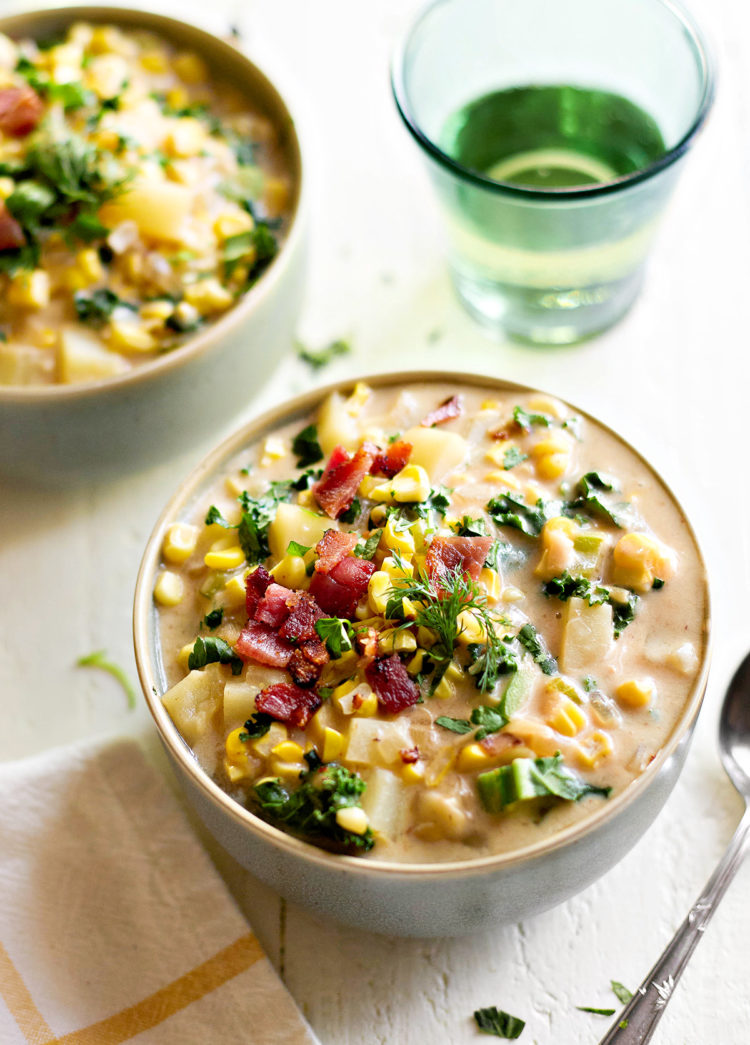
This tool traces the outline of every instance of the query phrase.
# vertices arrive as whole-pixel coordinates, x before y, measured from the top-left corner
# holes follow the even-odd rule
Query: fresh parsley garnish
[[[268,266],[278,252],[278,242],[267,222],[257,221],[252,229],[229,237],[223,242],[223,258],[225,277],[230,277],[239,264],[247,264],[248,268],[247,283],[253,283]]]
[[[513,419],[516,425],[524,431],[529,432],[533,426],[549,427],[552,423],[552,418],[547,414],[536,412],[529,412],[519,405],[514,408],[513,415]]]
[[[491,734],[500,730],[507,724],[508,720],[505,716],[499,709],[484,705],[480,705],[472,710],[471,717],[471,722],[475,725],[480,727],[475,734],[475,739],[478,741]]]
[[[305,468],[318,462],[325,456],[318,440],[318,433],[317,426],[313,423],[302,429],[294,438],[292,442],[292,451],[298,456],[297,468]]]
[[[547,649],[540,635],[532,624],[526,623],[519,631],[517,635],[518,640],[531,655],[544,674],[551,675],[557,673],[557,663]]]
[[[353,650],[354,631],[350,622],[344,619],[334,617],[332,618],[322,618],[316,621],[315,629],[319,637],[326,645],[332,659],[339,659],[343,653]]]
[[[595,585],[588,578],[572,576],[568,571],[542,584],[544,595],[566,601],[572,597],[584,598],[591,606],[608,602],[612,607],[614,636],[618,638],[627,625],[634,620],[640,597],[634,592],[624,589],[617,590],[627,592],[625,598],[615,597],[611,589],[602,585]]]
[[[108,288],[99,288],[90,293],[79,291],[74,294],[74,303],[78,319],[82,322],[96,326],[108,321],[117,307],[126,307],[132,310],[137,310],[137,306],[133,305],[122,299],[118,295]]]
[[[238,499],[241,507],[241,518],[237,528],[239,542],[247,561],[251,565],[264,561],[270,553],[268,541],[268,529],[275,516],[279,502],[290,500],[292,489],[289,481],[271,482],[269,490],[260,497],[253,498],[244,490]]]
[[[610,982],[613,993],[622,1004],[627,1004],[632,1000],[633,994],[628,988],[618,981],[611,980]]]
[[[601,473],[592,471],[583,475],[576,485],[574,497],[565,507],[566,514],[572,515],[577,511],[586,511],[590,514],[602,517],[619,528],[624,528],[626,523],[622,513],[629,506],[614,502],[611,498],[606,498],[606,494],[619,492],[619,485],[615,479]]]
[[[471,732],[474,728],[469,720],[453,718],[446,716],[440,716],[436,718],[436,724],[452,732],[459,734],[465,734]]]
[[[473,1015],[477,1026],[480,1031],[501,1038],[511,1040],[519,1038],[525,1026],[525,1021],[493,1006],[476,1010]]]
[[[267,780],[255,785],[254,794],[260,812],[273,823],[283,823],[291,830],[305,837],[325,839],[337,849],[367,851],[374,846],[374,838],[370,828],[360,835],[345,830],[338,825],[335,815],[339,809],[358,806],[366,785],[359,775],[335,763],[322,765],[313,751],[304,756],[310,768],[300,774],[301,784],[294,790],[278,779]]]
[[[522,496],[508,493],[500,495],[490,500],[486,507],[488,512],[498,525],[512,527],[531,537],[538,537],[547,519],[547,507],[541,498],[532,506],[528,505]]]
[[[353,554],[357,557],[364,559],[371,560],[378,548],[383,531],[382,528],[373,531],[364,543],[359,543],[354,549]]]
[[[458,536],[488,536],[488,530],[486,521],[482,518],[474,519],[468,516],[464,515],[459,522],[452,526]]]
[[[362,509],[360,498],[355,497],[348,509],[339,515],[339,520],[347,524],[354,524],[360,516]]]
[[[524,453],[516,446],[510,446],[505,451],[503,459],[503,466],[504,470],[510,470],[517,465],[528,459],[528,455]]]
[[[311,550],[311,546],[306,546],[294,540],[290,540],[286,550],[286,555],[299,557],[303,557],[307,552]]]
[[[306,490],[312,487],[315,482],[321,478],[322,474],[322,469],[308,468],[296,479],[291,481],[291,489],[298,491]],[[344,519],[343,515],[338,518]]]
[[[297,354],[299,359],[305,362],[312,368],[316,370],[321,369],[329,364],[336,357],[350,353],[352,349],[349,341],[340,338],[331,342],[322,348],[314,350],[298,342],[297,347]]]
[[[80,657],[76,662],[77,666],[98,668],[112,675],[121,685],[125,693],[128,707],[132,710],[136,707],[137,702],[136,693],[133,685],[126,673],[120,666],[110,660],[103,649]]]
[[[429,521],[431,511],[437,512],[443,518],[451,503],[450,494],[452,492],[443,487],[435,489],[430,489],[428,496],[423,502],[414,502],[408,506],[417,518]]]
[[[468,670],[470,674],[474,676],[476,687],[483,692],[491,692],[495,687],[500,676],[510,674],[518,670],[518,662],[513,652],[505,641],[499,641],[486,644],[471,644],[468,648],[473,661]]]
[[[204,625],[209,628],[212,629],[219,627],[223,620],[223,615],[224,611],[222,607],[220,607],[212,610],[204,616],[203,621]]]
[[[233,676],[241,674],[243,666],[242,660],[227,642],[217,637],[210,636],[205,638],[197,637],[188,659],[188,667],[190,671],[200,669],[211,663],[230,664]]]
[[[576,1006],[576,1010],[583,1012],[605,1016],[613,1016],[617,1009],[612,1008],[600,1008],[585,1006]]]
[[[275,721],[271,715],[263,712],[255,712],[244,724],[243,732],[240,733],[239,740],[243,742],[260,738],[268,733],[272,724]]]

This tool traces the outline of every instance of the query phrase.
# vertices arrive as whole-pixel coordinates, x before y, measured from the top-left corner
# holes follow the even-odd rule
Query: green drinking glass
[[[403,121],[423,151],[445,217],[450,267],[459,297],[469,312],[491,331],[536,344],[568,344],[601,332],[619,319],[633,303],[642,282],[646,256],[659,219],[689,149],[708,114],[714,95],[714,74],[707,46],[690,16],[670,0],[438,0],[426,7],[413,25],[393,62],[393,92]]]

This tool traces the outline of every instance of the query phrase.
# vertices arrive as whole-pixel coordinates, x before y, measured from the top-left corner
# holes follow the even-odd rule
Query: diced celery
[[[529,697],[534,684],[535,672],[533,666],[527,661],[522,661],[517,671],[512,675],[499,706],[502,713],[509,719],[517,713]]]

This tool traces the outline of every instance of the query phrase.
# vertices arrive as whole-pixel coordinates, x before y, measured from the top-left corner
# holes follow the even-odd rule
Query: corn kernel
[[[226,608],[231,609],[239,608],[245,605],[246,599],[246,591],[245,578],[242,576],[233,576],[228,580],[223,589],[223,602]]]
[[[196,54],[192,52],[183,52],[176,55],[172,60],[171,67],[184,83],[195,85],[203,83],[208,79],[208,70],[204,61]]]
[[[597,764],[612,753],[614,746],[610,736],[600,731],[595,731],[578,743],[576,753],[580,764],[586,768],[595,768]]]
[[[435,697],[439,699],[450,699],[456,695],[456,688],[454,684],[447,676],[447,672],[445,673],[435,689],[433,695]]]
[[[647,678],[641,679],[630,679],[622,682],[615,688],[615,696],[620,704],[630,708],[641,708],[649,705],[655,695],[656,689],[653,679]]]
[[[417,675],[422,670],[425,654],[425,650],[418,649],[413,657],[411,658],[406,666],[407,672],[411,675]]]
[[[180,667],[187,672],[189,658],[193,651],[194,643],[191,642],[183,646],[179,651],[177,655],[177,661]]]
[[[260,757],[265,758],[269,756],[272,749],[285,740],[288,735],[287,729],[284,724],[277,722],[273,722],[270,727],[269,731],[261,737],[251,742],[250,746]]]
[[[195,550],[199,532],[198,527],[185,523],[178,522],[170,525],[165,534],[162,547],[162,552],[166,561],[178,564],[186,561]]]
[[[671,549],[655,538],[644,533],[632,532],[623,536],[614,547],[613,556],[614,561],[613,580],[615,584],[635,589],[640,592],[649,591],[656,576],[665,581],[673,575],[675,567],[675,556]]]
[[[456,637],[456,641],[462,645],[466,645],[483,643],[487,641],[486,631],[482,622],[472,611],[464,610],[457,615],[456,621],[458,629]]]
[[[271,754],[285,761],[300,761],[304,753],[303,748],[295,742],[290,740],[284,740],[271,749]]]
[[[175,310],[174,304],[166,300],[154,300],[143,304],[140,308],[139,313],[142,320],[147,321],[157,321],[161,324],[168,319],[172,315]]]
[[[15,190],[16,186],[14,181],[12,178],[3,176],[4,177],[0,177],[0,199],[7,199]]]
[[[429,476],[425,469],[418,465],[407,465],[390,480],[395,501],[402,503],[420,502],[426,500],[430,493],[430,481]]]
[[[177,86],[168,90],[166,94],[166,100],[167,104],[170,109],[177,110],[185,108],[189,105],[190,96],[183,86]]]
[[[515,444],[507,440],[502,440],[493,443],[485,454],[485,458],[491,463],[504,470],[505,456],[507,451],[512,448],[519,449]]]
[[[277,583],[294,590],[309,587],[310,579],[307,575],[306,565],[303,557],[295,555],[285,555],[270,571],[271,575]]]
[[[499,410],[501,405],[499,401],[494,399],[485,399],[481,404],[481,410]]]
[[[78,252],[76,262],[81,271],[88,279],[91,284],[103,278],[104,272],[101,260],[97,251],[91,248],[87,248]]]
[[[564,431],[560,430],[556,432],[552,432],[534,444],[531,448],[530,455],[535,458],[539,458],[550,455],[560,453],[569,454],[572,447],[572,440]]]
[[[306,764],[299,762],[289,762],[279,759],[273,759],[270,763],[269,768],[273,775],[292,782],[298,781],[302,772],[307,768]]]
[[[521,601],[526,597],[523,591],[515,586],[510,585],[503,588],[501,595],[502,601],[511,603]]]
[[[404,764],[401,773],[401,778],[405,784],[409,785],[414,784],[423,784],[425,776],[425,769],[424,764],[420,761]]]
[[[297,498],[297,502],[300,506],[314,508],[318,506],[313,492],[310,488],[305,490],[300,491]]]
[[[568,411],[562,402],[550,396],[542,395],[536,395],[529,400],[528,406],[531,411],[539,412],[548,414],[558,420],[562,420],[567,417]]]
[[[290,186],[288,178],[270,176],[266,178],[263,196],[266,208],[270,215],[275,217],[283,213],[289,204]]]
[[[247,748],[245,742],[239,739],[241,735],[245,732],[243,725],[231,731],[228,735],[225,742],[225,751],[228,758],[233,762],[238,762],[247,757]]]
[[[228,211],[218,216],[215,221],[213,227],[214,234],[219,242],[223,242],[231,236],[252,230],[254,223],[252,216],[245,211],[238,209],[234,211]]]
[[[372,395],[372,389],[363,382],[357,382],[350,396],[346,401],[345,406],[347,413],[351,416],[356,416],[360,414],[364,406]]]
[[[367,830],[369,826],[369,820],[364,810],[358,806],[351,806],[338,809],[336,813],[336,822],[339,827],[346,831],[359,835],[363,835]]]
[[[398,529],[394,526],[393,519],[388,519],[382,535],[383,543],[390,549],[398,552],[402,555],[414,556],[415,548],[415,544],[414,537],[409,530]]]
[[[493,471],[486,474],[484,478],[488,482],[500,484],[519,493],[522,486],[521,480],[510,472],[502,471]]]
[[[168,155],[177,158],[184,158],[196,156],[203,147],[206,137],[205,127],[194,117],[182,117],[173,122],[164,140],[164,149]]]
[[[456,769],[460,772],[471,772],[476,770],[485,769],[492,760],[492,757],[483,749],[479,743],[473,742],[464,746],[459,752],[456,763]]]
[[[128,352],[153,351],[157,345],[155,338],[138,322],[114,320],[110,324],[110,334],[109,343],[111,348]]]
[[[179,604],[182,600],[184,592],[184,584],[182,579],[179,575],[167,570],[162,570],[157,576],[154,588],[154,597],[161,605],[168,606],[174,606]]]
[[[537,474],[541,479],[550,480],[558,478],[564,475],[568,467],[570,460],[570,455],[566,453],[555,453],[539,457],[536,461],[536,470]]]
[[[385,571],[375,571],[371,577],[368,586],[368,603],[373,613],[383,616],[385,615],[388,598],[388,593],[392,586],[392,579]]]
[[[500,574],[496,571],[490,568],[483,568],[479,576],[479,582],[484,587],[488,597],[492,600],[496,600],[500,597],[502,590],[502,579]]]
[[[587,724],[586,717],[581,708],[566,696],[560,694],[559,698],[546,720],[547,724],[558,733],[570,737],[576,736]]]
[[[378,642],[378,653],[409,652],[417,651],[417,642],[416,638],[410,631],[402,629],[387,629],[381,633]]]
[[[211,569],[226,571],[239,567],[245,562],[245,554],[238,545],[226,545],[223,539],[214,544],[204,557],[204,564]]]
[[[377,713],[378,707],[378,702],[377,695],[374,691],[359,700],[362,700],[357,706],[353,701],[352,706],[352,713],[358,717],[372,717]]]
[[[396,581],[400,579],[413,577],[413,568],[410,562],[402,559],[403,566],[399,565],[394,557],[388,556],[383,559],[381,566],[381,571],[386,573],[392,581]]]
[[[140,56],[140,64],[149,72],[160,74],[165,73],[169,71],[169,63],[166,54],[160,49],[143,52]]]
[[[226,288],[222,286],[216,278],[209,278],[196,281],[185,289],[185,299],[203,315],[207,315],[225,310],[233,304],[233,296]]]
[[[437,635],[430,629],[420,625],[417,630],[417,637],[418,645],[424,649],[429,650],[437,642]]]
[[[345,736],[337,730],[330,727],[325,727],[323,731],[322,756],[322,760],[327,763],[335,760],[340,756],[344,748],[346,740]]]
[[[7,295],[7,303],[20,308],[41,309],[48,306],[50,298],[50,279],[48,273],[40,268],[29,272],[25,271],[20,272],[11,279]]]
[[[287,454],[287,449],[284,440],[275,436],[270,436],[264,441],[263,448],[263,454],[260,461],[260,466],[266,468],[276,461],[284,458]]]

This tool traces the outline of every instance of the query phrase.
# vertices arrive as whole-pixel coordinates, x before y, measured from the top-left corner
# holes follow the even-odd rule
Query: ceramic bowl
[[[77,20],[151,30],[179,46],[199,53],[219,79],[232,82],[269,116],[277,128],[292,180],[288,234],[276,258],[261,278],[231,310],[176,349],[119,376],[88,384],[37,386],[0,386],[0,475],[21,481],[63,483],[112,475],[161,460],[224,430],[227,422],[244,407],[290,345],[302,300],[305,244],[302,160],[298,135],[287,105],[271,82],[236,46],[187,23],[155,14],[123,8],[75,6],[38,10],[0,17],[0,32],[13,37],[47,38]]]
[[[304,418],[334,389],[351,390],[353,380],[310,392],[266,413],[231,436],[187,478],[165,508],[148,542],[137,582],[134,611],[135,653],[143,692],[163,744],[188,797],[212,834],[242,865],[291,900],[346,923],[374,932],[414,936],[454,935],[483,930],[493,923],[513,922],[538,913],[571,897],[608,871],[641,837],[666,802],[683,766],[706,686],[709,658],[708,592],[703,558],[691,532],[706,589],[705,645],[700,666],[672,735],[643,773],[625,790],[594,809],[588,817],[543,840],[519,850],[468,861],[428,864],[384,863],[331,853],[288,835],[253,815],[222,791],[202,769],[159,699],[167,687],[157,632],[157,615],[152,594],[166,526],[188,515],[234,455],[283,424]],[[533,391],[525,386],[468,374],[411,372],[360,378],[376,388],[445,381],[478,386],[491,394]],[[669,498],[674,496],[642,456],[640,461]],[[576,413],[611,431],[583,411]]]

